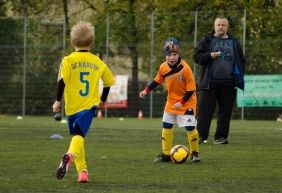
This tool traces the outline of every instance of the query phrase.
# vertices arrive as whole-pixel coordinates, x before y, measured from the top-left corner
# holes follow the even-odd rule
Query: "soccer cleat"
[[[228,144],[228,140],[222,137],[220,138],[215,140],[214,143],[215,144]]]
[[[60,164],[56,172],[56,175],[57,179],[62,179],[65,175],[68,169],[70,168],[72,160],[73,160],[73,156],[72,155],[67,153],[68,154],[64,154]]]
[[[87,171],[83,171],[79,173],[77,181],[79,183],[87,183],[88,181],[88,172]]]
[[[152,161],[156,163],[157,162],[170,162],[171,160],[170,156],[166,155],[162,153],[160,154]]]
[[[198,152],[192,152],[191,156],[191,160],[194,162],[199,162],[201,160],[200,156]]]

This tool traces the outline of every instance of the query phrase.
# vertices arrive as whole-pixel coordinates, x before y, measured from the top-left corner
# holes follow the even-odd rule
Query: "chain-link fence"
[[[141,15],[131,15],[120,13],[109,13],[103,18],[99,18],[93,22],[95,26],[96,40],[92,51],[104,60],[115,74],[129,74],[128,101],[128,109],[107,109],[107,116],[119,116],[137,117],[138,111],[142,110],[145,117],[161,117],[167,93],[163,87],[159,87],[150,96],[142,100],[138,98],[138,92],[146,86],[153,78],[158,69],[160,63],[165,59],[162,51],[163,43],[168,37],[177,37],[180,41],[182,58],[190,64],[197,81],[198,79],[198,67],[193,61],[193,49],[197,41],[201,39],[205,33],[213,31],[213,22],[217,12],[196,12],[163,14],[157,12]],[[0,93],[0,114],[29,115],[52,115],[51,106],[55,98],[58,68],[63,56],[72,52],[64,20],[56,20],[44,21],[26,17],[21,19],[0,18]],[[258,38],[252,35],[252,31],[247,28],[252,24],[248,16],[252,15],[245,10],[229,12],[230,31],[239,39],[247,58],[247,72],[254,70],[248,67],[249,63],[257,62],[259,67],[268,62],[255,59],[267,57],[277,61],[277,68],[281,67],[281,40],[270,34],[265,37]],[[281,109],[277,108],[249,108],[243,109],[245,118],[262,118],[273,119],[279,114]],[[243,110],[234,107],[233,118],[241,118]],[[275,52],[271,49],[262,52],[262,45],[267,46],[276,46]],[[274,18],[276,13],[267,12],[264,17]],[[276,74],[280,71],[270,69],[264,72]]]
[[[62,22],[57,22],[39,21],[32,19],[24,18],[20,19],[2,18],[0,20],[0,40],[0,51],[1,55],[0,64],[1,71],[0,86],[1,91],[0,104],[1,114],[38,115],[46,114],[50,113],[50,106],[51,102],[54,98],[56,85],[57,69],[64,51],[63,45],[64,45],[63,39],[64,31]]]

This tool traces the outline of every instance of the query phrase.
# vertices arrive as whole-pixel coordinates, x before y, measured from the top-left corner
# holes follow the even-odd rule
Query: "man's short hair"
[[[215,21],[218,19],[225,19],[227,21],[227,25],[229,23],[228,18],[227,18],[223,15],[219,15],[215,18],[214,22]]]
[[[219,15],[215,18],[218,19],[226,19],[229,20],[223,15]]]

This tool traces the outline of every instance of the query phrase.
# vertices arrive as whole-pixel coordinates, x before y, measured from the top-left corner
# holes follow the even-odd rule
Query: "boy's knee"
[[[163,128],[167,129],[171,129],[173,126],[173,124],[165,122],[163,122]]]
[[[187,126],[185,127],[186,131],[193,131],[195,128],[195,126]]]

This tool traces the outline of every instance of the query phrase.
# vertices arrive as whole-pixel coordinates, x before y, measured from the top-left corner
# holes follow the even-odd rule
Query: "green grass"
[[[202,161],[198,163],[192,163],[190,160],[184,164],[177,165],[169,163],[156,164],[151,162],[160,151],[161,145],[161,119],[146,119],[142,120],[132,119],[126,119],[120,122],[117,117],[99,120],[94,120],[90,131],[86,139],[86,149],[87,161],[90,174],[90,182],[86,184],[80,184],[76,183],[77,174],[74,167],[67,174],[63,180],[56,180],[55,171],[61,159],[61,155],[65,153],[71,140],[68,133],[67,124],[62,124],[54,121],[52,117],[26,117],[22,120],[16,120],[16,117],[2,116],[0,120],[0,169],[0,193],[42,193],[46,192],[115,193],[184,193],[188,192],[197,193],[256,193],[260,192],[275,193],[282,192],[282,124],[274,121],[232,121],[229,140],[231,144],[225,145],[215,145],[211,144],[214,131],[214,121],[210,136],[210,143],[200,145]],[[174,128],[174,144],[186,144],[186,134],[182,129]],[[64,139],[51,139],[50,136],[55,133],[62,135]]]

